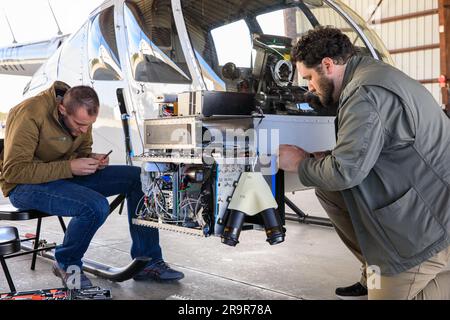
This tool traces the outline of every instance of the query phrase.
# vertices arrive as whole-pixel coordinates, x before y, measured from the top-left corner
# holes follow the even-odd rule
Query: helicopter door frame
[[[181,2],[180,0],[171,0],[172,9],[175,25],[177,29],[178,35],[182,49],[183,53],[184,53],[186,62],[190,71],[192,80],[192,85],[194,90],[199,90],[203,91],[207,89],[205,82],[203,81],[203,77],[197,58],[193,49],[191,43],[185,22],[182,9]]]

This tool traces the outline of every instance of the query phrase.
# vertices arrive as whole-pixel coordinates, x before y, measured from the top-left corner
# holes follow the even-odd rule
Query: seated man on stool
[[[96,231],[103,225],[109,214],[109,204],[106,197],[121,194],[126,194],[129,227],[132,240],[131,257],[148,257],[152,258],[148,266],[133,278],[137,280],[153,279],[160,280],[179,280],[184,277],[183,273],[173,270],[163,261],[157,229],[133,225],[131,221],[136,211],[138,203],[143,196],[140,179],[140,168],[131,166],[109,166],[109,158],[102,154],[92,153],[92,125],[96,121],[99,110],[99,100],[95,90],[86,86],[68,87],[65,83],[55,82],[52,87],[36,96],[28,99],[10,110],[6,125],[5,145],[0,164],[0,182],[3,193],[16,208],[38,210],[52,215],[71,217],[62,245],[56,247],[53,272],[62,279],[65,286],[70,275],[68,267],[81,269],[83,257]],[[85,274],[80,273],[80,284],[82,288],[93,286]]]

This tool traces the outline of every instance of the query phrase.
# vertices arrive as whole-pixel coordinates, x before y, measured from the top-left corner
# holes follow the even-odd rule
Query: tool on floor
[[[99,287],[89,287],[91,288],[77,289],[70,289],[64,288],[48,289],[8,293],[0,293],[0,300],[45,300],[112,300],[111,290],[103,289]]]

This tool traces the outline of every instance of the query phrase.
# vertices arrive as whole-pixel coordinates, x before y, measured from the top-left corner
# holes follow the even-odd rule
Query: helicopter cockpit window
[[[257,16],[257,20],[264,34],[268,34],[286,37],[293,39],[297,39],[313,27],[312,23],[307,17],[304,10],[308,10],[314,16],[316,24],[324,26],[332,26],[340,29],[350,38],[353,43],[359,50],[361,54],[371,54],[367,48],[362,39],[343,17],[336,11],[322,2],[320,5],[311,5],[303,8],[297,7],[292,7],[267,13]],[[294,85],[307,86],[307,82],[296,74],[293,83]]]
[[[188,32],[200,66],[204,81],[208,90],[225,91],[241,91],[236,84],[241,80],[242,76],[251,74],[253,54],[251,34],[246,22],[242,19],[229,23],[210,28],[207,23],[199,23],[201,18],[197,16],[197,12],[189,12],[186,8],[185,13],[185,21]],[[220,7],[220,3],[211,2],[210,5],[216,7]],[[211,10],[209,17],[213,19],[217,18]],[[190,6],[193,10],[197,9]]]
[[[190,75],[174,25],[171,9],[169,5],[165,6],[160,4],[157,10],[148,10],[144,1],[127,1],[124,7],[124,14],[128,39],[130,59],[134,80],[142,82],[187,84],[192,83]],[[155,1],[153,5],[158,6],[159,1]]]
[[[324,0],[298,0],[294,1],[274,0],[243,1],[239,0],[215,1],[186,1],[181,2],[186,27],[206,84],[212,79],[220,79],[213,82],[215,86],[221,82],[225,85],[225,91],[255,94],[256,104],[266,113],[283,113],[301,114],[308,113],[304,103],[309,103],[315,110],[309,114],[330,115],[331,111],[321,107],[317,97],[307,91],[307,82],[299,76],[290,54],[293,46],[304,33],[318,26],[333,26],[343,31],[358,48],[359,54],[369,55],[383,51],[381,45],[372,41],[361,27],[360,23],[354,20],[346,7],[341,6],[339,0],[330,1]],[[359,34],[357,26],[364,32]],[[205,64],[210,68],[205,68]]]
[[[250,32],[248,27],[244,20],[240,20],[235,22],[219,27],[211,31],[211,33],[217,53],[218,65],[222,66],[222,76],[225,82],[231,82],[240,76],[238,74],[228,76],[226,75],[227,71],[234,72],[239,69],[235,69],[234,71],[227,68],[229,66],[235,66],[241,70],[250,70],[252,62],[252,44]],[[233,86],[228,85],[229,92]]]
[[[244,20],[240,20],[212,30],[211,32],[217,52],[219,65],[224,65],[228,62],[233,62],[238,67],[250,68],[251,66],[252,44],[250,32],[248,27]]]
[[[225,3],[221,1],[183,1],[183,14],[192,45],[198,56],[200,61],[209,65],[210,75],[205,75],[205,68],[201,68],[204,79],[210,77],[211,72],[226,84],[226,91],[241,91],[258,92],[266,86],[272,87],[277,86],[285,87],[290,85],[306,87],[307,83],[298,77],[294,66],[290,65],[290,50],[300,36],[317,26],[333,26],[339,28],[348,35],[361,54],[371,55],[371,51],[352,25],[345,19],[345,13],[353,17],[345,6],[342,13],[326,1],[305,0],[293,1],[268,0],[250,1],[229,0]],[[377,42],[371,41],[375,46],[375,50],[384,60],[383,47]],[[338,3],[341,8],[340,2],[336,0],[332,3]],[[362,27],[358,20],[357,24]]]
[[[257,16],[256,19],[264,35],[265,34],[272,35],[292,39],[291,45],[295,45],[295,40],[302,34],[313,28],[313,24],[304,13],[305,7],[302,9],[298,7],[289,7],[284,9],[274,11],[262,14]],[[307,87],[307,81],[295,74],[292,80],[292,85]],[[306,7],[308,11],[311,9]],[[313,21],[317,23],[319,21]]]
[[[94,17],[91,22],[88,43],[89,69],[91,79],[96,80],[105,80],[109,81],[114,80],[121,80],[121,76],[120,63],[118,57],[118,52],[115,33],[114,18],[114,7],[109,7]]]

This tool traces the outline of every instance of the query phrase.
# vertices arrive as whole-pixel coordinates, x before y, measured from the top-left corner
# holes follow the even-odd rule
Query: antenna
[[[5,10],[4,9],[4,14],[8,25],[13,38],[13,44],[16,44],[17,42],[13,31],[11,26],[7,15]]]
[[[58,22],[53,10],[51,5],[50,0],[48,0],[48,4],[50,8],[52,14],[58,29],[58,33],[56,34],[61,35],[63,34],[61,30]]]
[[[371,21],[374,16],[376,12],[380,7],[383,1],[384,0],[379,0],[379,1],[375,8],[370,16],[367,20],[366,23],[372,22]]]

